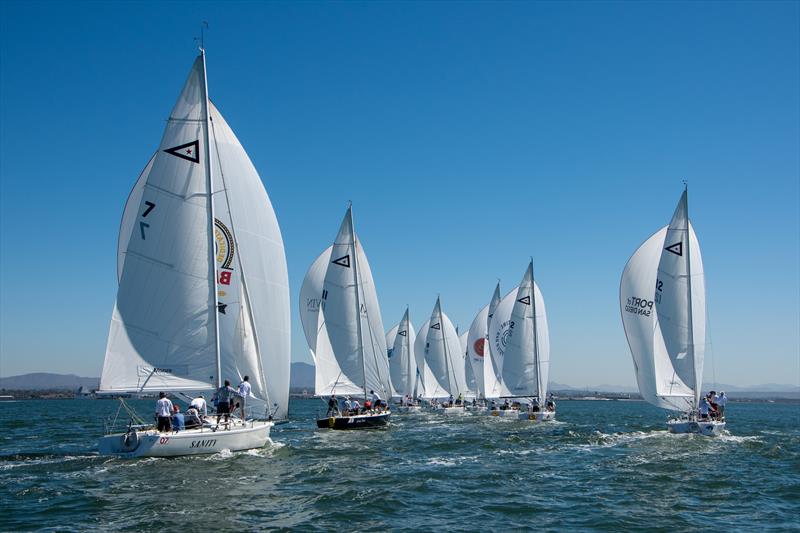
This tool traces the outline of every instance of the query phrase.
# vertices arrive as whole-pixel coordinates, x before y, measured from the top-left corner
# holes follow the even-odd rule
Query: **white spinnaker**
[[[209,237],[210,227],[206,159],[206,105],[204,61],[201,55],[195,62],[166,126],[159,148],[144,179],[139,203],[133,223],[123,214],[122,230],[130,233],[120,236],[120,243],[126,243],[125,257],[110,327],[100,389],[107,391],[205,390],[214,387],[216,375],[216,354],[214,274]]]
[[[342,375],[339,379],[343,378],[351,383],[362,386],[364,391],[374,390],[385,398],[392,397],[392,391],[386,354],[385,337],[376,294],[369,264],[352,226],[351,208],[347,210],[335,240],[323,284],[323,316],[328,338]],[[319,352],[319,338],[316,345]]]
[[[311,355],[315,359],[319,322],[318,316],[321,307],[324,278],[330,258],[332,246],[330,246],[318,256],[309,268],[305,276],[300,290],[299,307],[301,322]]]
[[[667,409],[683,411],[691,407],[694,396],[692,389],[683,382],[674,370],[670,356],[667,350],[659,323],[655,300],[658,267],[668,228],[666,225],[644,242],[630,258],[624,269],[620,285],[620,307],[625,332],[631,350],[640,392],[645,400],[656,406]]]
[[[416,336],[413,326],[410,322],[407,309],[399,324],[390,330],[386,337],[386,346],[391,346],[389,364],[393,388],[398,396],[413,395],[416,379],[417,369],[414,354],[414,347]]]
[[[438,383],[444,388],[445,396],[450,395],[456,396],[466,393],[466,387],[463,360],[461,354],[461,345],[454,326],[446,314],[442,312],[440,301],[438,297],[426,332],[420,331],[419,336],[425,335],[426,340],[424,350],[426,366],[430,368],[433,375]]]
[[[538,285],[533,283],[532,262],[528,267],[519,286],[510,292],[497,308],[490,326],[489,336],[495,343],[499,372],[502,378],[502,387],[508,396],[538,397],[541,403],[546,396],[549,371],[549,334],[544,302]]]
[[[687,191],[683,191],[667,230],[659,261],[655,295],[655,307],[666,348],[675,371],[682,381],[693,388],[695,395],[695,408],[699,400],[705,344],[705,293],[703,268],[699,245],[689,222]]]
[[[126,202],[120,226],[120,230],[118,238],[117,271],[117,277],[118,283],[121,280],[125,257],[129,243],[139,216],[139,208],[141,204],[143,191],[154,162],[156,158],[156,154],[154,154],[149,161],[138,178]]]
[[[448,397],[447,388],[438,381],[427,361],[426,357],[427,349],[429,345],[427,332],[430,328],[431,321],[429,319],[423,323],[417,333],[414,345],[415,360],[418,368],[418,378],[419,380],[417,393],[419,397],[427,399]]]
[[[218,300],[227,312],[219,314],[222,378],[231,377],[238,382],[245,375],[249,375],[252,388],[250,403],[259,413],[259,405],[267,406],[277,419],[287,418],[290,370],[290,315],[288,274],[282,237],[273,207],[257,171],[237,138],[218,110],[211,104],[210,136],[215,165],[213,169],[215,188],[214,196],[216,223],[215,232],[218,274]],[[238,282],[240,294],[231,294],[228,289],[235,291]],[[234,249],[223,250],[233,242]],[[246,308],[238,312],[237,306]],[[226,227],[231,234],[226,236]]]

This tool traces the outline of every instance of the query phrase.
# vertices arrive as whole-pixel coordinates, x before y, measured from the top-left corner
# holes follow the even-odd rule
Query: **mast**
[[[534,271],[532,257],[531,259],[531,300],[533,324],[533,344],[534,368],[536,375],[537,397],[541,406],[544,400],[541,396],[542,386],[541,382],[538,346],[538,337],[536,313],[536,296]]]
[[[366,371],[366,366],[364,354],[361,321],[361,306],[359,294],[358,273],[358,265],[356,244],[356,240],[352,210],[352,204],[349,207],[349,214],[351,226],[351,230],[353,261],[353,281],[355,289],[356,312],[357,322],[357,330],[359,351],[359,355],[362,363],[364,397],[366,403],[367,397],[367,393],[366,384],[367,380]]]
[[[688,318],[688,349],[690,350],[694,380],[693,387],[694,391],[694,409],[696,410],[699,405],[700,394],[695,357],[695,353],[693,325],[692,281],[690,253],[690,241],[691,237],[689,221],[688,206],[688,185],[685,184],[684,195],[685,195],[686,207],[685,211],[686,215],[686,260],[687,264]]]
[[[407,390],[414,389],[409,385],[411,385],[412,375],[412,367],[411,363],[413,355],[410,344],[410,321],[408,315],[408,305],[405,316],[406,338],[405,343],[407,352],[407,375],[406,382],[404,385],[404,396]]]
[[[218,316],[219,308],[214,229],[215,218],[213,196],[214,191],[210,153],[209,131],[210,125],[209,105],[207,81],[205,55],[204,48],[200,47],[200,51],[203,62],[203,101],[202,99],[204,122],[203,134],[205,149],[205,158],[209,212],[208,225],[209,251],[213,282],[213,309],[215,341],[216,375],[216,388],[222,387],[221,368],[221,361],[219,331],[219,320]]]

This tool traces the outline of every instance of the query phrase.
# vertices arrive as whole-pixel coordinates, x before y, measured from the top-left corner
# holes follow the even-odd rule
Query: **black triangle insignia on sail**
[[[431,330],[432,329],[440,330],[441,329],[441,325],[440,323],[436,323],[436,324],[430,326]]]
[[[217,307],[220,314],[226,314],[226,309],[228,305],[229,304],[218,303]]]
[[[666,247],[665,250],[666,250],[676,255],[681,256],[682,256],[682,241]]]
[[[517,301],[521,303],[526,305],[530,305],[530,296],[526,296],[524,297],[517,300]]]
[[[199,163],[199,141],[196,140],[191,142],[163,150],[165,152],[178,157],[195,163]]]
[[[349,268],[350,266],[350,258],[349,254],[348,254],[332,261],[333,264],[336,264],[343,267]]]
[[[403,331],[398,332],[398,335],[405,336],[407,336],[407,330],[403,330]]]

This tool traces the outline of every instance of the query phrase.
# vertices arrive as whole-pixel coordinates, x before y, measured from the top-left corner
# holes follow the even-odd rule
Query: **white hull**
[[[501,418],[507,418],[518,419],[521,412],[517,409],[496,409],[488,411],[489,416]]]
[[[395,408],[401,413],[418,413],[422,411],[422,406],[418,405],[413,405],[409,406],[399,406]]]
[[[466,410],[465,410],[464,406],[453,406],[451,407],[441,407],[436,409],[436,411],[441,413],[445,415],[461,415],[466,414]]]
[[[267,441],[273,422],[256,421],[247,423],[245,428],[238,424],[227,430],[221,427],[216,431],[209,427],[181,431],[176,433],[170,432],[161,433],[154,429],[134,431],[103,436],[99,442],[99,455],[114,455],[125,458],[148,457],[171,457],[217,453],[223,450],[237,451],[264,447]]]
[[[682,419],[675,419],[667,421],[667,427],[670,433],[682,434],[687,433],[694,433],[706,436],[717,436],[721,435],[725,428],[726,424],[724,421],[710,420],[701,420],[697,421]]]
[[[555,411],[540,411],[535,413],[531,412],[524,411],[519,413],[519,420],[532,421],[539,422],[543,422],[555,420]]]

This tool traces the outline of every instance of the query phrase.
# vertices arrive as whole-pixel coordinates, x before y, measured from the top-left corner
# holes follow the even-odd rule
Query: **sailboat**
[[[531,260],[518,287],[508,293],[497,307],[489,327],[490,350],[496,374],[499,378],[499,397],[514,401],[509,408],[492,410],[490,415],[537,421],[549,421],[555,418],[554,402],[547,401],[547,393],[550,355],[548,326],[544,301],[540,290],[534,279],[533,264]]]
[[[499,398],[499,393],[493,396],[492,392],[499,389],[495,373],[492,368],[491,358],[489,353],[488,334],[488,327],[496,309],[501,301],[500,286],[498,281],[489,304],[485,305],[477,314],[473,320],[467,335],[467,356],[471,364],[476,383],[476,395],[482,404],[471,410],[478,413],[486,410],[486,401],[490,398]]]
[[[386,344],[388,348],[388,354],[390,373],[393,388],[400,399],[400,412],[416,412],[421,410],[421,406],[414,400],[416,391],[417,379],[418,374],[413,349],[416,338],[416,334],[409,318],[409,310],[406,309],[401,321],[386,334]]]
[[[632,355],[639,389],[644,399],[656,406],[683,415],[667,420],[668,431],[675,433],[697,433],[705,435],[720,435],[726,426],[724,420],[701,419],[698,413],[700,401],[706,334],[705,279],[699,243],[688,215],[688,191],[684,189],[670,223],[659,230],[643,243],[628,261],[623,272],[620,287],[620,306],[623,324]]]
[[[466,388],[464,366],[460,340],[455,328],[446,314],[442,311],[440,299],[438,296],[430,319],[423,324],[418,333],[415,345],[415,351],[418,363],[422,358],[424,366],[422,370],[426,372],[424,397],[433,400],[446,399],[441,408],[444,414],[455,414],[464,413],[464,407],[463,400],[459,405],[454,402],[451,406],[449,401],[450,395],[455,399],[465,396]]]
[[[207,97],[205,54],[202,48],[168,120],[159,148],[138,179],[128,199],[121,224],[118,248],[118,290],[112,316],[99,391],[111,394],[170,392],[184,395],[215,391],[227,377],[236,381],[249,375],[252,387],[246,419],[235,418],[227,425],[204,424],[201,428],[162,434],[130,412],[132,419],[126,432],[106,434],[99,442],[100,453],[130,457],[202,454],[258,448],[266,444],[274,420],[287,418],[289,385],[290,329],[288,277],[282,238],[272,205],[255,168],[225,120]]]
[[[388,423],[391,412],[388,408],[367,410],[358,413],[341,411],[337,405],[339,399],[350,396],[361,397],[363,406],[375,391],[385,402],[393,396],[389,371],[384,331],[376,292],[368,261],[354,229],[351,205],[347,210],[333,245],[329,247],[313,262],[306,275],[301,290],[300,308],[304,331],[315,366],[315,394],[329,402],[331,406],[327,415],[317,420],[317,428],[356,429],[384,426]]]

